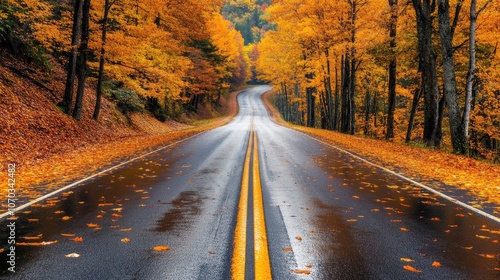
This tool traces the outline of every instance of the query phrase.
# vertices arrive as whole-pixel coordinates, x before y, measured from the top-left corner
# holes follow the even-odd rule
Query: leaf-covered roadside
[[[305,127],[292,125],[283,121],[279,113],[269,100],[271,91],[262,97],[273,118],[281,124],[313,136],[331,144],[353,152],[391,170],[395,170],[408,177],[424,183],[439,190],[445,185],[453,186],[466,191],[479,199],[474,206],[480,208],[482,203],[489,202],[500,205],[500,166],[479,161],[463,156],[456,155],[434,150],[420,148],[384,141],[353,136],[326,130]],[[493,213],[500,216],[500,207],[497,206]]]
[[[38,197],[43,194],[74,181],[96,173],[112,165],[144,154],[148,152],[198,133],[220,126],[228,122],[236,115],[237,111],[236,98],[238,92],[234,92],[230,96],[229,100],[222,105],[227,108],[225,116],[211,119],[192,126],[171,126],[171,132],[166,132],[153,134],[151,133],[140,136],[132,136],[127,138],[117,139],[114,141],[100,142],[83,146],[73,151],[57,153],[33,164],[21,164],[17,178],[17,189],[19,197],[34,198]],[[150,128],[145,128],[146,132]]]

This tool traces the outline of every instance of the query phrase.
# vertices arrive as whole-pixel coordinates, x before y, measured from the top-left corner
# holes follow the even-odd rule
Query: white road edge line
[[[471,211],[479,215],[489,219],[498,223],[500,223],[500,218],[485,212],[481,210],[463,202],[451,197],[432,188],[402,175],[396,172],[379,165],[371,162],[346,150],[325,142],[309,135],[303,132],[299,131],[299,132],[316,141],[349,155],[352,157],[362,161],[366,163],[382,170],[393,175],[409,182],[430,192],[435,194],[447,200]]]
[[[75,182],[42,196],[20,206],[10,211],[5,212],[0,215],[0,220],[12,214],[20,211],[36,203],[40,202],[57,194],[64,191],[72,188],[84,182],[122,166],[155,153],[175,145],[186,141],[204,133],[205,131],[194,134],[186,138],[167,145],[142,155],[136,157],[116,165],[111,167],[107,169]]]

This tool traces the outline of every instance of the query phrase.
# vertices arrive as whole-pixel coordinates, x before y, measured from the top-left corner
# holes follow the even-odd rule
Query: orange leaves
[[[54,241],[50,241],[36,242],[17,242],[16,245],[21,246],[43,246],[56,244],[59,241],[55,240]]]
[[[131,240],[128,238],[123,238],[122,237],[121,242],[125,243],[129,243]]]
[[[414,262],[414,260],[409,258],[400,258],[401,261],[406,262]]]
[[[78,242],[79,243],[83,242],[83,237],[76,237],[72,239],[74,242]]]
[[[292,271],[292,272],[296,274],[301,274],[308,275],[312,272],[310,270],[300,269],[295,269],[290,271]]]
[[[421,273],[422,271],[417,269],[412,266],[408,265],[403,266],[404,269],[411,272],[417,273]]]
[[[153,250],[159,252],[167,251],[171,249],[169,248],[171,247],[163,245],[159,245],[154,247],[153,246]]]
[[[441,267],[441,263],[437,261],[434,261],[432,264],[433,267]]]

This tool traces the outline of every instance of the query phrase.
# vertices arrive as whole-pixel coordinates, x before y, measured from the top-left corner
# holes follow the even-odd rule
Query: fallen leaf
[[[40,234],[36,236],[28,236],[22,237],[23,239],[28,240],[37,240],[41,239],[43,235],[41,234]]]
[[[120,229],[120,231],[127,232],[127,231],[131,231],[133,229],[131,228],[122,228],[124,229]]]
[[[120,218],[123,216],[115,213],[114,214],[113,212],[112,217],[116,218]]]
[[[28,222],[39,222],[39,219],[35,218],[32,218],[28,219]]]
[[[497,255],[499,254],[478,254],[479,256],[484,257],[489,259],[493,259],[499,256]]]
[[[120,240],[122,241],[121,242],[125,243],[129,243],[131,240],[128,238],[124,238]]]
[[[403,227],[399,229],[404,232],[408,232],[409,230],[406,228]]]
[[[63,216],[61,219],[64,221],[70,220],[72,218],[69,216]]]
[[[306,264],[305,267],[308,268],[312,268],[312,264]]]
[[[58,242],[59,241],[55,240],[53,241],[35,242],[17,242],[16,245],[21,246],[43,246],[50,245],[54,244]]]
[[[408,271],[416,273],[421,273],[422,271],[415,268],[409,265],[405,265],[403,268]]]
[[[153,247],[154,252],[155,251],[159,251],[159,252],[163,251],[167,251],[171,249],[170,248],[169,246],[160,245],[158,246]]]
[[[490,239],[490,237],[479,235],[476,234],[476,237],[482,239]]]
[[[441,266],[440,262],[436,261],[435,260],[432,264],[433,267],[441,267]]]
[[[208,253],[213,255],[214,254],[216,253],[212,251],[209,251]]]
[[[294,250],[290,247],[285,247],[287,248],[283,248],[283,250],[286,252],[290,252]]]
[[[103,219],[103,216],[100,214],[95,217],[98,219]]]
[[[295,270],[290,270],[294,273],[299,274],[303,274],[308,275],[312,272],[310,270],[298,269],[293,269]]]
[[[61,236],[66,237],[74,237],[75,235],[76,234],[62,233],[61,232]]]
[[[414,262],[414,260],[410,258],[400,258],[401,261],[406,262]]]
[[[348,219],[347,222],[357,222],[357,219]]]
[[[76,237],[72,239],[74,242],[83,242],[83,237]]]
[[[302,237],[298,236],[296,236],[296,238],[298,241],[302,241]]]
[[[97,224],[93,223],[89,223],[86,225],[90,228],[97,228],[100,226]]]
[[[80,257],[80,254],[75,253],[72,253],[65,255],[65,257],[72,258],[76,258]]]

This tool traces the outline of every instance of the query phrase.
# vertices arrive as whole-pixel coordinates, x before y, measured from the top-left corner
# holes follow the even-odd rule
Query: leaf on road
[[[121,242],[125,243],[129,243],[131,240],[128,238],[124,238],[120,240],[122,241]]]
[[[312,272],[310,270],[300,269],[295,269],[290,271],[294,272],[292,273],[299,274],[303,274],[308,275]]]
[[[74,237],[75,235],[76,234],[65,233],[61,233],[61,236],[66,237]]]
[[[407,228],[403,227],[399,229],[404,232],[409,232],[409,230]]]
[[[494,259],[494,258],[498,257],[499,254],[478,254],[479,256],[490,259]]]
[[[120,229],[120,231],[125,232],[131,231],[133,229],[131,228],[122,228],[124,229]]]
[[[69,216],[63,216],[61,219],[64,221],[70,220],[72,218]]]
[[[28,236],[22,237],[23,239],[28,240],[37,240],[41,239],[43,235],[41,234],[40,234],[36,236]]]
[[[434,217],[429,220],[433,221],[440,221],[441,219],[437,217]]]
[[[89,223],[86,225],[90,228],[97,228],[100,226],[97,224],[93,223]]]
[[[76,237],[72,239],[74,242],[83,242],[83,237]]]
[[[296,236],[296,238],[298,241],[302,241],[302,237],[300,236]]]
[[[39,222],[39,219],[35,218],[30,218],[29,217],[28,222]]]
[[[441,267],[441,263],[437,261],[434,261],[432,264],[433,267]]]
[[[357,222],[357,219],[348,219],[347,222]]]
[[[286,247],[282,249],[286,252],[291,252],[294,250],[290,247]]]
[[[21,246],[43,246],[55,244],[59,241],[55,240],[53,241],[35,242],[17,242],[16,245]]]
[[[476,234],[476,237],[482,239],[490,239],[490,237],[479,235]]]
[[[414,262],[414,260],[410,258],[400,258],[401,261],[406,262]]]
[[[65,257],[72,258],[76,258],[80,257],[80,254],[75,253],[72,253],[65,255]]]
[[[124,216],[114,213],[113,212],[112,217],[116,218],[120,218]]]
[[[161,245],[153,247],[153,250],[156,251],[160,252],[162,251],[166,251],[170,250],[170,247],[168,246]]]
[[[421,273],[422,271],[415,268],[409,265],[405,265],[403,268],[408,271],[416,273]]]
[[[103,219],[103,215],[100,214],[95,217],[98,219]]]

